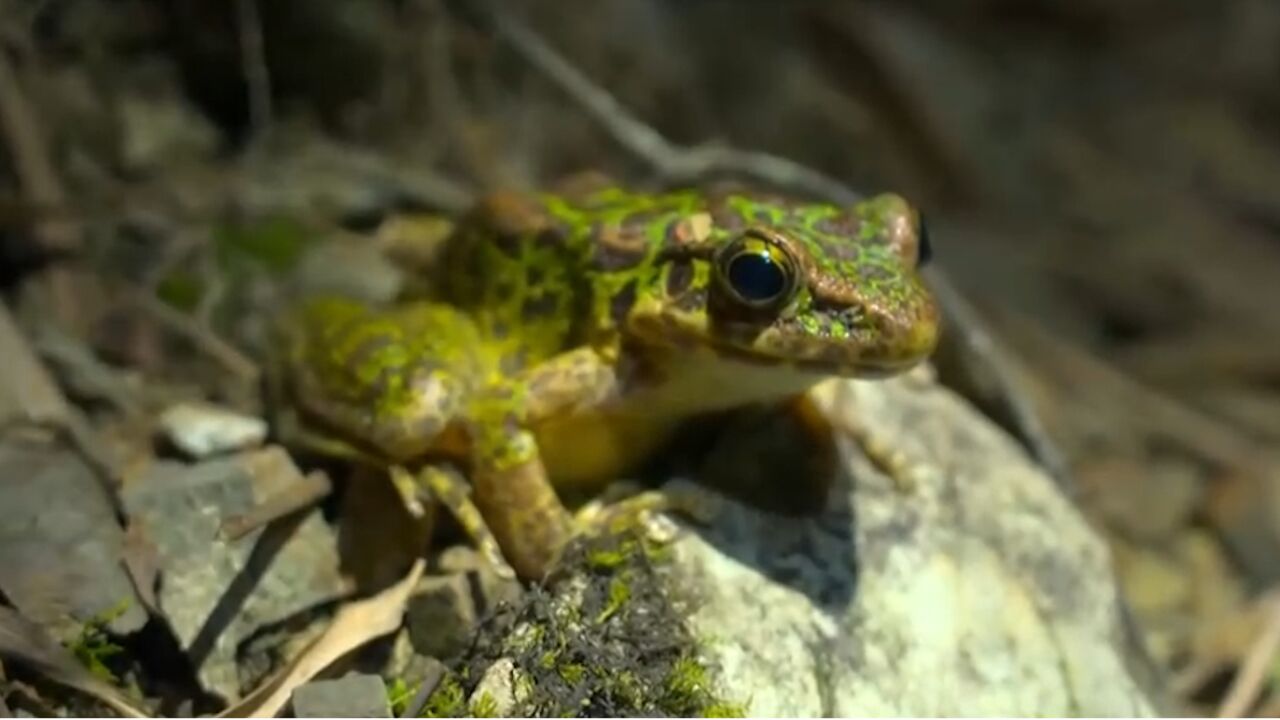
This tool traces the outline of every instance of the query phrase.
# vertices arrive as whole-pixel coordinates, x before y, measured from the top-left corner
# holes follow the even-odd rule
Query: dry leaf
[[[274,717],[286,706],[295,688],[307,682],[334,662],[356,648],[394,631],[400,626],[409,597],[423,572],[426,563],[419,558],[402,580],[377,595],[346,605],[339,610],[332,623],[319,638],[298,655],[289,666],[219,716],[224,718],[261,717]]]
[[[90,673],[69,651],[50,637],[43,628],[27,619],[11,608],[0,606],[0,656],[24,665],[54,681],[78,690],[94,697],[125,717],[146,718],[151,716],[133,704],[124,694]]]

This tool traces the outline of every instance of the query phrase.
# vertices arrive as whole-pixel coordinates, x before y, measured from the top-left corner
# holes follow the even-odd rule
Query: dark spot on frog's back
[[[633,267],[646,259],[650,248],[646,237],[643,217],[628,217],[620,224],[600,224],[594,227],[592,233],[595,243],[592,260],[597,269],[604,271],[616,271]]]
[[[615,323],[621,324],[630,311],[636,300],[636,288],[637,284],[636,280],[632,279],[623,286],[612,298],[610,302],[610,307],[611,315]]]
[[[527,356],[525,350],[517,350],[503,354],[499,361],[499,367],[504,374],[513,375],[526,367],[527,363]]]
[[[526,297],[522,305],[521,312],[522,316],[527,319],[540,319],[554,315],[559,308],[559,296],[549,292],[545,292]]]
[[[694,273],[692,263],[687,260],[677,260],[668,267],[666,278],[666,292],[668,296],[674,298],[685,292],[692,283]]]

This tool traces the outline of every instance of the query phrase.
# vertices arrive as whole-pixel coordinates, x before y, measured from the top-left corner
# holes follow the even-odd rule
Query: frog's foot
[[[422,488],[415,477],[404,468],[399,466],[391,466],[389,470],[389,477],[397,493],[400,497],[403,505],[413,519],[421,522],[427,515],[427,509],[422,502]]]
[[[430,464],[421,469],[416,477],[400,466],[391,467],[391,477],[397,489],[406,500],[406,506],[416,518],[425,517],[425,511],[420,504],[418,491],[425,487],[434,498],[447,508],[497,575],[504,578],[515,578],[515,572],[505,558],[495,537],[489,529],[476,505],[472,502],[467,484],[457,473]],[[420,513],[414,513],[414,504],[418,507]]]
[[[918,484],[916,480],[917,464],[885,433],[874,430],[855,416],[854,412],[843,412],[838,420],[834,421],[834,428],[853,441],[874,466],[889,477],[898,492],[906,494],[914,492]],[[842,402],[847,400],[847,396],[842,396]]]
[[[672,542],[678,533],[678,527],[663,513],[674,513],[703,525],[710,525],[724,509],[724,498],[692,482],[674,481],[661,488],[645,490],[630,482],[614,483],[599,497],[580,508],[574,516],[575,525],[579,533],[596,534],[602,533],[615,534],[636,528],[648,540],[661,544]]]

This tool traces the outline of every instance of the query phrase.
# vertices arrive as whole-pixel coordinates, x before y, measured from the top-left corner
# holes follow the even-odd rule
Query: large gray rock
[[[0,444],[0,504],[4,519],[0,523],[0,590],[24,615],[39,622],[61,639],[73,639],[82,623],[103,619],[113,632],[127,635],[141,628],[148,618],[122,565],[125,538],[106,490],[82,459],[70,449],[15,441]]]
[[[337,679],[312,681],[294,689],[291,701],[294,717],[301,718],[391,718],[385,683],[379,676],[353,673]]]
[[[851,442],[840,442],[842,472],[827,510],[817,517],[780,517],[730,502],[709,527],[691,528],[677,539],[667,579],[670,595],[688,600],[689,620],[728,700],[745,703],[749,716],[1045,716],[1148,716],[1159,713],[1145,662],[1123,619],[1107,549],[1075,509],[1011,439],[948,391],[914,377],[887,381],[829,383],[815,395],[835,419],[857,420],[912,462],[914,489],[901,490]]]
[[[301,476],[286,453],[275,446],[191,465],[157,460],[142,477],[128,483],[121,497],[131,518],[141,525],[158,550],[161,565],[160,608],[192,662],[204,687],[233,702],[241,692],[236,653],[242,642],[260,630],[343,596],[348,590],[340,575],[336,538],[315,507],[229,542],[219,533],[223,519],[244,512],[298,481]]]

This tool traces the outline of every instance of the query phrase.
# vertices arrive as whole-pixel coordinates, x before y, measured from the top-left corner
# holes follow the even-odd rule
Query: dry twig
[[[691,182],[718,175],[742,174],[776,186],[804,192],[844,204],[856,202],[861,196],[839,181],[794,161],[771,154],[719,146],[682,147],[669,141],[654,129],[635,117],[610,94],[562,57],[543,39],[529,27],[487,0],[478,0],[474,3],[497,30],[524,58],[604,126],[608,133],[628,150],[652,165],[666,179],[673,182]]]
[[[27,100],[17,74],[4,51],[0,46],[0,130],[4,135],[16,176],[21,186],[25,201],[34,206],[62,208],[66,206],[66,197],[56,171],[48,155],[47,140],[42,131],[41,124]],[[64,217],[52,217],[31,223],[32,237],[38,249],[47,254],[65,254],[79,250],[81,243],[80,229],[76,223]],[[76,322],[75,281],[66,266],[56,265],[45,272],[44,277],[54,315],[70,326]]]
[[[1280,591],[1273,591],[1264,598],[1269,608],[1267,623],[1251,647],[1242,666],[1219,708],[1217,718],[1243,717],[1254,705],[1264,690],[1275,659],[1280,650]]]
[[[257,0],[236,0],[237,23],[239,35],[241,64],[247,90],[249,121],[253,139],[261,138],[270,125],[272,116],[272,85],[265,52],[265,44]]]
[[[187,339],[203,352],[211,357],[239,379],[248,384],[257,383],[262,374],[258,365],[238,349],[220,337],[205,325],[162,302],[144,291],[131,293],[131,299],[137,307],[147,313],[171,331]]]
[[[238,540],[254,530],[293,512],[312,505],[332,492],[332,482],[322,470],[309,473],[300,481],[293,484],[242,514],[227,517],[222,524],[221,533],[226,541],[231,542]]]
[[[368,642],[392,632],[400,626],[406,605],[425,567],[424,561],[418,558],[404,579],[375,596],[344,605],[324,633],[290,662],[288,666],[234,706],[221,713],[218,717],[274,717],[288,702],[294,689],[311,679],[338,659]]]

